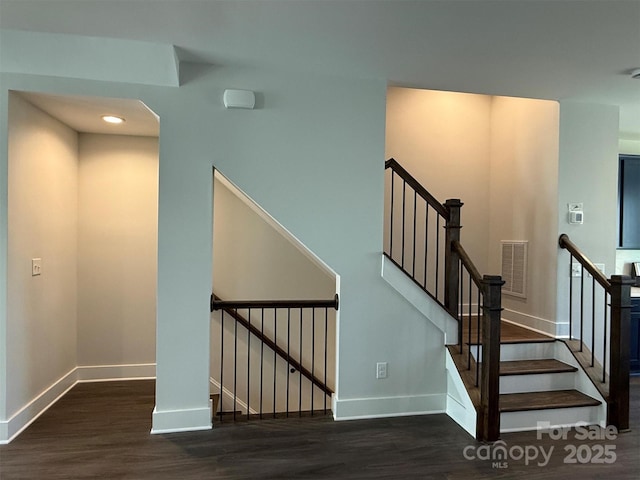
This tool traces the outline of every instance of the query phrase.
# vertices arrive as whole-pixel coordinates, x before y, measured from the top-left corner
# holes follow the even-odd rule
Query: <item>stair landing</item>
[[[505,321],[501,321],[501,333],[500,337],[501,343],[517,343],[555,341],[555,338]],[[463,324],[463,341],[466,343],[476,344],[479,337],[481,342],[481,329],[478,336],[477,322],[472,317],[471,326],[471,334],[470,336],[471,342],[469,342],[468,319],[465,318]]]

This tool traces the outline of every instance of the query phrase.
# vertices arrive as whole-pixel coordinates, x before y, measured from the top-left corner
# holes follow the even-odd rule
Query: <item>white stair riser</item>
[[[606,421],[606,407],[602,405],[598,406],[566,408],[511,412],[501,412],[501,426],[500,431],[504,433],[509,432],[518,431],[537,430],[539,426],[539,422],[547,422],[552,426],[573,426],[579,424],[601,424]]]
[[[500,376],[500,394],[548,391],[557,390],[569,390],[575,388],[575,372],[565,372],[561,373],[550,373],[536,374],[518,375]]]
[[[554,358],[555,352],[555,342],[542,342],[538,343],[525,343],[501,344],[500,349],[500,355],[501,361],[529,360]],[[482,355],[482,346],[472,346],[471,351],[474,358],[477,359]]]

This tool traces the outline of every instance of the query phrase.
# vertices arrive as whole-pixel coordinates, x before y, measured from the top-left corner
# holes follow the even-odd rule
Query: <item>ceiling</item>
[[[0,28],[138,40],[177,45],[184,60],[218,64],[320,72],[326,74],[386,79],[391,85],[486,94],[619,105],[621,109],[621,136],[640,140],[640,80],[630,79],[630,71],[640,67],[640,0],[225,0],[0,0]]]
[[[156,114],[142,102],[138,100],[94,97],[66,96],[53,95],[29,92],[20,92],[21,96],[34,105],[78,132],[89,133],[129,135],[159,137],[159,120]],[[102,115],[114,115],[125,119],[124,123],[117,125],[107,123],[102,120]]]

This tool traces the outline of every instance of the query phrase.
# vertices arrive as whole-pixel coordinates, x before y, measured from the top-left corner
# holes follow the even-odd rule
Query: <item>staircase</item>
[[[500,433],[540,429],[552,426],[569,426],[579,424],[603,424],[606,420],[606,402],[564,342],[503,322],[503,329],[508,333],[500,338],[499,395]],[[482,344],[470,343],[471,369],[467,368],[468,359],[466,351],[461,354],[457,345],[446,347],[453,361],[469,395],[470,402],[478,409],[480,405],[480,389],[475,384],[473,372],[482,357]],[[517,339],[511,338],[510,333],[517,333]]]
[[[615,425],[620,430],[628,428],[628,348],[625,356],[630,308],[628,280],[614,276],[609,282],[578,250],[571,250],[571,262],[577,260],[604,288],[612,306],[604,314],[604,337],[597,342],[604,345],[602,355],[610,364],[612,382],[583,341],[558,340],[500,320],[502,278],[480,274],[460,243],[460,200],[455,199],[439,204],[394,158],[386,162],[388,199],[383,277],[429,318],[443,331],[447,350],[448,394],[447,413],[470,433],[480,440],[495,441],[501,432],[523,431],[581,424]],[[404,274],[412,285],[400,285],[398,275],[387,273],[393,267]],[[457,335],[453,334],[443,316],[457,320]],[[416,289],[423,290],[423,299],[417,300]],[[444,226],[446,235],[439,236],[440,226]],[[590,334],[596,336],[595,325]],[[591,311],[596,312],[594,299]],[[625,386],[625,357],[626,361],[626,391]]]
[[[329,300],[252,300],[224,301],[212,293],[210,300],[212,329],[215,333],[212,351],[217,353],[212,358],[211,396],[213,420],[218,422],[299,416],[328,415],[331,405],[334,358],[335,314],[329,314],[339,308],[338,295]]]
[[[605,402],[580,368],[578,362],[572,358],[567,346],[562,341],[549,340],[535,342],[501,343],[500,379],[500,395],[499,399],[501,422],[501,432],[507,432],[542,428],[546,426],[568,426],[580,423],[599,424],[606,420],[606,406]]]

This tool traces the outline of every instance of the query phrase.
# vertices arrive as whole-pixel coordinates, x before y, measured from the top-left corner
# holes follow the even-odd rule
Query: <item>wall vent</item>
[[[528,241],[502,241],[501,244],[502,251],[501,255],[502,261],[502,267],[501,269],[502,279],[506,282],[502,288],[503,293],[523,298],[526,298],[527,257],[527,251]]]

